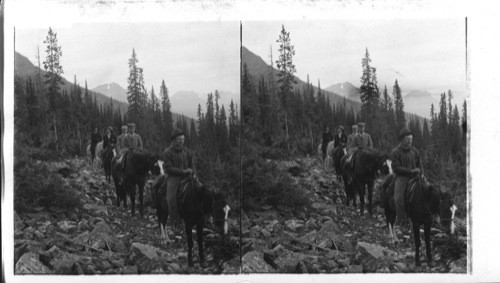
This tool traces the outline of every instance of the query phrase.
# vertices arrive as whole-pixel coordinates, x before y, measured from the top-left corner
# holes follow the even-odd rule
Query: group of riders
[[[193,159],[192,153],[184,146],[185,139],[185,135],[183,131],[177,128],[173,130],[171,137],[171,145],[164,150],[160,158],[163,162],[163,167],[164,171],[168,176],[166,184],[163,187],[169,210],[169,215],[174,233],[178,234],[182,234],[182,224],[177,207],[177,192],[182,180],[194,174]],[[106,133],[102,139],[103,145],[103,153],[109,150],[114,151],[115,166],[116,172],[123,183],[124,173],[123,164],[124,158],[128,152],[143,150],[143,143],[140,135],[135,132],[136,127],[134,123],[130,123],[121,127],[121,134],[116,138],[113,133],[113,127],[107,127]],[[90,147],[93,160],[95,157],[96,145],[101,141],[101,137],[96,127],[91,137],[91,143]]]
[[[396,224],[405,228],[409,228],[409,222],[406,214],[405,199],[405,193],[406,187],[412,177],[419,175],[423,175],[423,169],[419,151],[412,145],[413,139],[413,133],[406,127],[400,131],[399,138],[399,142],[389,155],[389,158],[392,162],[391,166],[395,176],[394,198],[396,206],[396,212],[397,216]],[[356,154],[362,151],[374,151],[373,143],[370,135],[365,132],[365,123],[361,122],[352,126],[352,131],[350,135],[346,136],[343,126],[338,126],[336,135],[332,136],[328,126],[322,136],[322,155],[324,163],[327,158],[333,158],[338,151],[344,151],[343,162],[352,169]],[[333,150],[327,153],[328,144],[333,141]],[[353,178],[352,173],[348,173],[351,183]]]

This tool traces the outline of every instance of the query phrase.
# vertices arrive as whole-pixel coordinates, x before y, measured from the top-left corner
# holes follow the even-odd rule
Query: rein
[[[442,217],[443,203],[445,201],[449,201],[453,198],[445,199],[444,198],[442,191],[438,189],[439,193],[439,208],[437,213],[432,213],[430,209],[425,200],[423,202],[426,209],[431,216],[439,215],[437,216],[439,216],[441,220],[452,220],[452,218],[444,218]],[[426,178],[423,175],[420,179],[419,177],[419,182],[426,181],[424,182],[428,183]],[[420,190],[423,196],[424,193],[422,189],[422,187],[420,184]]]

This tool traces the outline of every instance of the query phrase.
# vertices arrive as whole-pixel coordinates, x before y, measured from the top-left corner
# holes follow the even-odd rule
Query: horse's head
[[[454,203],[454,202],[450,189],[430,184],[425,181],[424,183],[424,187],[427,186],[426,190],[428,195],[430,195],[430,207],[434,214],[434,222],[446,230],[449,234],[454,234],[455,227],[454,222],[455,212],[457,208]]]
[[[202,209],[206,219],[210,226],[215,226],[224,235],[228,235],[228,226],[227,221],[230,208],[227,204],[225,198],[223,194],[217,190],[211,187],[202,185],[195,176],[194,181],[194,185],[198,192],[203,204]]]

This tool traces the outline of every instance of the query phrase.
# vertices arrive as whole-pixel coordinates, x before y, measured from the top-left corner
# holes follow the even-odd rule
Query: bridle
[[[426,209],[430,216],[439,216],[440,220],[447,220],[451,221],[453,220],[451,217],[447,218],[443,218],[442,215],[443,207],[443,203],[446,201],[450,201],[453,203],[454,198],[451,198],[445,199],[441,190],[439,189],[438,188],[439,194],[439,205],[438,212],[436,213],[432,213],[426,201],[424,200],[423,202]],[[420,175],[418,182],[424,182],[428,185],[428,182],[424,175]],[[424,193],[422,189],[422,185],[420,183],[420,189],[423,196],[425,194]]]

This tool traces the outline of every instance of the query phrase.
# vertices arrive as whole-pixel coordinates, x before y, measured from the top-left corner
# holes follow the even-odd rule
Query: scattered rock
[[[466,273],[467,271],[467,257],[463,257],[458,260],[454,261],[450,263],[450,273]]]
[[[49,221],[47,221],[37,229],[43,233],[47,236],[55,234],[56,230],[57,230],[55,226]]]
[[[245,273],[270,273],[275,272],[274,268],[270,265],[264,260],[264,254],[260,252],[256,251],[252,251],[247,253],[242,257],[242,272]]]
[[[129,265],[133,265],[137,266],[138,273],[150,273],[153,263],[159,259],[158,252],[158,248],[140,243],[132,243],[129,254],[127,255],[125,263]]]
[[[58,230],[64,233],[69,234],[76,232],[78,228],[77,223],[73,221],[69,221],[65,220],[57,223]]]
[[[91,262],[91,258],[87,257],[80,256],[76,254],[69,253],[64,251],[59,251],[55,256],[50,262],[50,265],[56,274],[75,274],[75,268],[73,268],[74,263],[78,263],[82,266],[88,266]]]
[[[305,227],[305,225],[304,221],[295,219],[293,219],[285,221],[285,225],[284,225],[287,230],[295,233],[298,232],[302,231]]]
[[[37,254],[33,253],[27,253],[22,256],[16,264],[15,267],[15,274],[51,274],[52,272],[49,268],[39,261],[38,256]]]
[[[228,261],[224,262],[222,265],[222,274],[239,274],[240,272],[240,258],[241,257],[237,256]]]
[[[389,265],[393,263],[394,259],[397,255],[396,253],[388,249],[378,245],[364,242],[358,242],[356,249],[357,250],[356,257],[362,264],[363,268],[363,271],[368,272],[375,272],[375,271],[388,269]]]
[[[19,216],[15,210],[14,211],[14,231],[17,232],[22,231],[26,225],[25,224],[23,220]]]
[[[301,238],[302,241],[308,243],[316,245],[323,248],[336,249],[340,251],[349,252],[354,251],[354,248],[348,239],[341,234],[339,227],[335,223],[331,222],[326,222],[323,226],[319,231],[314,230],[310,232]]]
[[[361,265],[352,265],[348,267],[347,272],[350,273],[363,273],[363,266]]]
[[[122,270],[122,273],[125,274],[138,274],[138,267],[134,265],[132,266],[124,266]]]
[[[278,272],[293,273],[297,272],[296,268],[299,262],[303,261],[304,262],[317,262],[320,257],[289,251],[291,250],[284,249],[273,262],[277,268]]]
[[[108,214],[107,206],[103,205],[99,205],[92,203],[87,203],[83,205],[83,209],[97,214],[103,214],[107,216]]]

